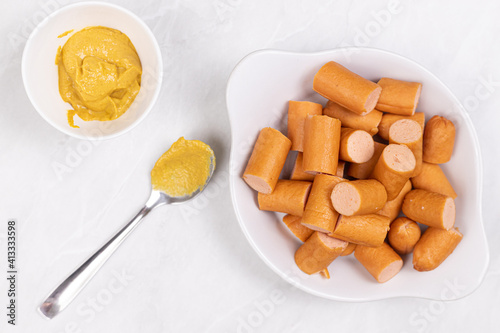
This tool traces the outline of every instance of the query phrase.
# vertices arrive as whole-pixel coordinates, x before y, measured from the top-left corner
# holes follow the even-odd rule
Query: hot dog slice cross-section
[[[298,151],[297,155],[290,179],[292,180],[296,180],[313,181],[314,179],[314,174],[310,173],[306,173],[303,169],[303,153]]]
[[[339,155],[340,159],[348,162],[361,163],[367,162],[373,156],[374,152],[374,142],[372,137],[369,133],[365,131],[342,127],[341,130],[341,135]]]
[[[304,125],[305,121],[308,115],[322,115],[322,111],[323,109],[321,104],[305,101],[289,101],[288,114],[288,137],[292,143],[291,150],[303,152]]]
[[[372,179],[368,179],[366,180],[358,180],[339,183],[333,189],[331,196],[332,203],[335,210],[339,213],[346,216],[371,214],[376,212],[383,208],[387,200],[387,196],[385,188],[379,181]]]
[[[382,118],[378,126],[378,135],[383,139],[389,141],[389,130],[393,123],[399,120],[404,119],[409,119],[417,121],[421,125],[422,131],[424,131],[425,121],[425,114],[422,112],[415,112],[414,116],[405,116],[387,113],[383,114]]]
[[[358,244],[353,243],[349,243],[345,250],[341,253],[341,256],[347,256],[353,253],[357,245]]]
[[[371,112],[364,116],[355,113],[332,101],[328,101],[324,109],[323,110],[323,114],[331,117],[339,119],[344,127],[363,130],[367,132],[371,135],[377,134],[379,124],[383,116],[382,112],[376,110],[372,110]]]
[[[332,175],[336,174],[338,163],[338,159],[340,143],[341,127],[340,120],[326,116],[308,116],[305,122],[304,135],[303,168],[304,172],[317,173],[324,173]]]
[[[420,96],[422,84],[417,82],[411,82],[387,78],[381,78],[377,84],[383,88],[376,106],[376,109],[382,111],[396,114],[412,116],[413,115],[417,106]]]
[[[374,153],[372,157],[366,162],[362,163],[351,163],[347,171],[347,175],[358,179],[364,179],[368,178],[371,174],[382,152],[387,145],[379,142],[374,142]]]
[[[412,177],[416,176],[421,173],[422,163],[422,144],[423,132],[420,126],[416,121],[408,119],[402,119],[395,122],[391,127],[389,131],[389,143],[400,144],[407,146],[411,150],[414,155],[416,162],[415,169]]]
[[[389,232],[388,233],[388,240],[392,248],[397,252],[401,254],[406,254],[412,252],[415,245],[420,238],[421,234],[420,228],[417,223],[405,217],[400,217],[391,223]]]
[[[439,165],[430,163],[422,162],[422,168],[421,173],[411,179],[412,186],[416,189],[423,189],[432,192],[440,193],[451,197],[456,200],[457,195],[449,181]]]
[[[302,224],[310,229],[326,233],[330,233],[333,232],[339,214],[333,207],[330,197],[333,189],[338,183],[346,181],[345,179],[335,176],[323,174],[319,174],[315,176],[310,194],[302,218]]]
[[[406,194],[402,208],[403,213],[409,218],[417,222],[433,227],[449,230],[454,226],[456,213],[454,200],[450,197],[446,196],[442,194],[419,189],[415,189]]]
[[[259,209],[269,211],[280,212],[297,216],[302,216],[312,184],[312,182],[288,180],[279,180],[276,185],[275,190],[269,194],[258,193],[258,199]]]
[[[403,261],[399,255],[385,242],[380,247],[370,247],[359,245],[356,246],[354,253],[355,257],[376,280],[380,283],[386,282],[395,276],[401,269],[403,265]]]
[[[334,231],[330,236],[353,243],[367,246],[378,247],[383,243],[389,230],[390,221],[387,217],[375,214],[366,214],[368,215],[345,216],[341,215],[338,219]]]
[[[348,244],[347,242],[330,237],[323,233],[319,232],[314,232],[306,241],[295,253],[295,262],[300,269],[307,274],[312,274],[317,273],[325,269],[344,251]]]
[[[376,179],[383,184],[386,189],[387,195],[387,200],[392,200],[396,198],[405,184],[413,174],[415,168],[416,162],[415,158],[411,150],[407,146],[396,144],[391,144],[385,147],[371,174],[370,178]]]
[[[418,271],[428,271],[433,270],[439,266],[455,249],[462,239],[463,237],[458,228],[454,228],[447,230],[432,227],[429,226],[415,246],[413,256],[413,267]]]
[[[261,130],[253,149],[252,153],[243,174],[244,181],[253,189],[261,193],[269,194],[273,191],[275,187],[291,146],[291,141],[280,132],[272,128],[267,127]]]
[[[383,208],[377,212],[377,214],[385,216],[389,218],[391,222],[395,220],[398,216],[401,210],[404,198],[408,192],[412,189],[411,181],[408,180],[396,198],[390,201],[387,201]]]
[[[287,214],[282,219],[285,224],[292,233],[299,239],[303,242],[304,242],[311,236],[314,231],[306,227],[301,224],[301,219],[303,219],[299,216],[295,216],[288,214]]]
[[[428,122],[424,131],[423,146],[423,160],[429,163],[440,164],[448,162],[451,158],[453,151],[456,131],[453,122],[444,117],[438,116],[433,116]]]
[[[339,160],[338,162],[336,174],[335,175],[342,178],[344,177],[346,162],[344,161]]]
[[[324,97],[341,105],[353,112],[360,115],[365,115],[372,111],[377,103],[382,89],[379,85],[356,74],[336,62],[330,61],[320,68],[314,77],[313,84],[313,89]]]

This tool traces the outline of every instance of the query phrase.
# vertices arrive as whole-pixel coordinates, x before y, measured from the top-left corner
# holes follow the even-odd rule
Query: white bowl
[[[239,223],[250,244],[266,264],[284,279],[306,292],[329,299],[348,301],[367,301],[403,296],[409,296],[440,300],[448,300],[460,298],[469,294],[479,286],[485,274],[489,259],[489,254],[482,221],[481,202],[482,170],[480,152],[477,137],[469,117],[455,96],[437,77],[415,62],[390,52],[366,48],[347,48],[315,53],[303,54],[269,50],[252,53],[242,60],[232,72],[227,89],[227,104],[232,132],[232,144],[230,160],[230,185],[233,203]],[[373,278],[352,255],[338,258],[329,267],[331,278],[327,280],[318,274],[309,276],[299,270],[294,261],[294,254],[301,242],[292,235],[281,220],[283,214],[261,211],[257,207],[256,193],[244,183],[241,177],[260,129],[267,126],[274,127],[286,134],[287,104],[289,100],[307,100],[324,104],[326,100],[312,90],[313,77],[323,64],[332,60],[337,61],[358,74],[374,81],[384,76],[405,80],[422,82],[423,86],[418,111],[425,112],[427,119],[436,114],[452,119],[457,130],[454,154],[450,162],[442,166],[458,195],[456,200],[457,212],[456,225],[464,235],[463,240],[449,258],[435,270],[428,272],[418,272],[412,268],[412,254],[404,256],[404,267],[398,275],[384,284],[377,283]],[[288,165],[293,160],[289,155]]]
[[[36,110],[46,121],[59,130],[76,138],[96,140],[112,138],[129,131],[141,122],[151,110],[157,99],[161,86],[163,67],[161,53],[155,37],[145,23],[133,13],[116,5],[98,2],[83,2],[64,7],[53,13],[41,22],[31,34],[24,49],[22,61],[22,75],[25,88],[28,96]],[[86,27],[99,25],[116,29],[126,34],[134,45],[140,58],[143,69],[140,92],[130,107],[120,118],[110,121],[90,121],[86,122],[75,116],[75,124],[81,128],[73,128],[69,126],[67,119],[67,110],[71,109],[70,104],[64,102],[59,94],[58,85],[58,73],[55,60],[58,47],[63,45],[71,35],[61,38],[56,38],[61,34],[72,29],[76,32]]]

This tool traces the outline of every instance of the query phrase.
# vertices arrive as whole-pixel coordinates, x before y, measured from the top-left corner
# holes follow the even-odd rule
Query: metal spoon
[[[87,284],[102,266],[111,256],[119,246],[127,237],[140,223],[149,212],[158,207],[169,204],[181,204],[195,197],[202,192],[212,177],[214,170],[214,156],[211,156],[210,174],[202,188],[185,197],[171,197],[164,193],[153,189],[150,196],[145,205],[133,219],[129,222],[113,237],[77,269],[53,291],[41,305],[39,309],[44,316],[51,319],[67,307]]]

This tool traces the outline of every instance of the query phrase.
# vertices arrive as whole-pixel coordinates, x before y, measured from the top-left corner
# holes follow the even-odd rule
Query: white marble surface
[[[498,1],[405,1],[384,21],[380,13],[390,7],[386,1],[226,0],[204,1],[112,1],[133,11],[145,21],[158,39],[164,58],[164,81],[161,95],[153,111],[145,121],[129,133],[96,145],[69,137],[55,130],[36,113],[25,94],[21,77],[21,55],[27,37],[37,22],[69,1],[65,0],[2,2],[0,26],[0,157],[0,327],[1,332],[307,332],[323,329],[356,332],[439,332],[492,331],[500,327],[500,218],[498,164],[500,160],[500,142],[498,138],[500,87]],[[255,50],[270,48],[309,52],[349,45],[369,46],[393,51],[417,61],[437,75],[465,105],[472,119],[480,140],[484,164],[483,214],[491,255],[490,265],[483,283],[473,294],[451,303],[405,298],[363,303],[347,303],[324,300],[293,288],[269,269],[252,250],[239,228],[231,203],[228,184],[228,166],[230,133],[225,104],[226,81],[232,69],[242,57]],[[135,213],[147,199],[149,188],[149,172],[157,157],[180,136],[204,140],[214,148],[218,161],[218,169],[206,195],[185,206],[164,207],[154,211],[67,309],[52,321],[46,320],[35,310],[46,294]],[[19,235],[18,326],[6,325],[5,223],[10,218],[17,218]],[[56,165],[67,165],[66,172],[56,172]]]

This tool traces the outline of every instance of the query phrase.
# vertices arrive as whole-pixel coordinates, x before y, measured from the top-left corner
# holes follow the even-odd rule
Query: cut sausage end
[[[389,130],[389,136],[390,140],[398,143],[405,144],[414,142],[418,140],[422,137],[422,129],[419,123],[413,120],[409,119],[401,119],[392,124]]]
[[[348,242],[332,237],[331,237],[324,233],[319,233],[318,235],[321,241],[328,247],[332,249],[340,249],[343,251],[348,246]]]
[[[365,103],[365,107],[366,111],[361,115],[365,115],[372,111],[375,107],[377,103],[379,98],[382,91],[382,89],[379,85],[368,97]]]
[[[459,236],[461,238],[463,238],[463,234],[459,231],[458,227],[456,227],[450,230],[450,231],[455,234]]]
[[[332,205],[336,211],[342,215],[351,216],[360,209],[361,199],[359,194],[355,187],[351,184],[347,182],[343,182],[336,185],[333,190],[331,196]]]
[[[269,194],[273,191],[271,187],[266,181],[261,178],[257,176],[246,174],[243,177],[244,180],[250,187],[258,192],[265,194]]]
[[[455,220],[456,214],[456,209],[454,200],[450,197],[446,199],[443,211],[443,227],[447,230],[453,228]]]
[[[316,226],[311,224],[305,223],[302,222],[302,225],[314,231],[317,231],[321,233],[329,233],[332,231]]]
[[[374,142],[372,136],[368,132],[361,130],[357,130],[351,134],[348,140],[347,148],[349,155],[354,163],[364,163],[368,161],[373,156],[374,152]]]
[[[420,83],[417,90],[417,91],[415,95],[414,105],[413,107],[413,111],[411,115],[413,116],[415,112],[416,108],[418,104],[419,99],[421,94],[422,85]]]
[[[401,260],[396,260],[388,265],[387,267],[382,270],[377,279],[378,283],[382,283],[386,282],[392,278],[402,269],[403,265],[403,261]]]
[[[383,150],[382,157],[387,165],[394,170],[398,172],[410,172],[414,170],[416,165],[416,160],[414,155],[410,149],[406,146],[397,144],[390,144]]]

